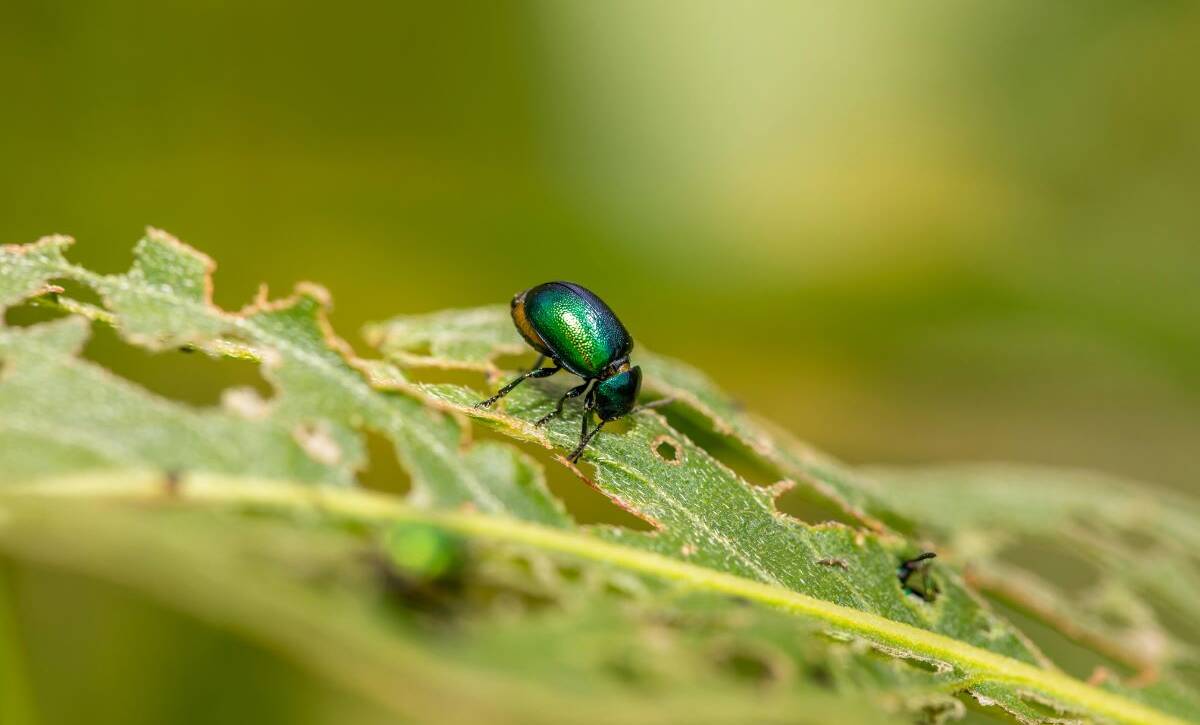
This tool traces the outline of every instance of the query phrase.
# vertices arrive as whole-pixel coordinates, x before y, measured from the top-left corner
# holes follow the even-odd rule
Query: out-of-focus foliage
[[[0,242],[23,242],[60,231],[90,240],[79,260],[103,272],[127,267],[129,238],[148,222],[198,240],[223,264],[219,302],[239,306],[263,279],[283,290],[299,279],[320,279],[340,300],[335,319],[347,331],[384,314],[492,304],[546,279],[572,278],[600,292],[642,343],[702,366],[749,407],[852,461],[988,458],[1085,465],[1196,490],[1194,460],[1179,454],[1200,436],[1200,295],[1193,271],[1200,266],[1200,95],[1200,8],[1180,2],[1003,3],[757,2],[752,9],[718,2],[604,4],[533,2],[407,4],[349,0],[331,9],[315,2],[165,3],[146,0],[8,2],[0,12],[0,67],[5,113],[0,114]],[[194,401],[241,379],[223,368],[198,366],[186,379],[102,338],[91,353]],[[1138,446],[1127,445],[1129,430],[1143,431]]]
[[[1193,676],[1167,628],[1154,630],[1164,644],[1131,680],[1113,672],[1089,685],[1060,672],[1025,635],[996,614],[947,567],[915,584],[897,577],[898,564],[920,549],[904,532],[954,519],[894,505],[851,470],[809,450],[743,412],[698,372],[649,354],[650,389],[677,395],[681,424],[712,442],[708,451],[655,412],[634,413],[627,425],[597,439],[584,455],[596,472],[571,471],[656,530],[576,526],[545,487],[542,466],[510,444],[473,440],[466,415],[518,438],[558,448],[574,443],[575,423],[531,424],[562,390],[547,385],[524,385],[496,412],[472,408],[481,393],[461,384],[418,382],[388,361],[357,358],[325,322],[325,293],[309,284],[279,302],[261,296],[235,315],[213,305],[210,260],[159,231],[140,241],[129,273],[102,276],[67,261],[61,237],[0,250],[0,300],[67,313],[62,319],[0,328],[0,422],[7,430],[0,457],[18,463],[6,477],[0,536],[18,599],[24,569],[50,566],[116,583],[193,615],[222,622],[253,640],[279,648],[312,675],[360,696],[341,716],[369,717],[374,709],[423,720],[497,717],[519,721],[603,720],[710,721],[789,720],[809,693],[822,722],[848,697],[846,717],[872,720],[902,711],[934,718],[962,715],[968,704],[1036,723],[1062,718],[1164,723],[1200,712],[1187,684]],[[258,361],[274,390],[267,399],[241,391],[218,411],[167,401],[77,357],[90,320],[113,325],[126,342],[155,351]],[[492,309],[392,320],[367,332],[406,366],[495,370],[495,356],[514,347],[515,334]],[[413,487],[406,500],[342,488],[365,466],[366,431],[389,440]],[[36,658],[13,637],[6,642],[7,699],[39,709],[57,685],[36,673]],[[774,499],[796,484],[851,521],[811,525],[778,511]],[[758,489],[712,454],[742,456],[747,463],[788,476],[782,485]],[[1097,644],[1041,611],[1032,612],[1085,646]],[[48,720],[69,719],[60,697],[50,697]],[[474,695],[445,711],[437,705],[462,690]],[[1112,570],[1113,582],[1138,583],[1128,567]],[[773,683],[778,695],[763,701],[754,689]],[[419,697],[386,685],[405,679]],[[1022,497],[1026,506],[1041,507],[1036,489]],[[1063,591],[1061,610],[1083,612]],[[6,621],[29,616],[18,602]],[[101,304],[82,301],[89,287]]]
[[[888,504],[922,522],[923,532],[938,542],[939,552],[964,566],[969,583],[1009,606],[1042,621],[1112,661],[1119,670],[1136,673],[1139,680],[1152,684],[1166,672],[1184,673],[1193,683],[1200,670],[1200,609],[1195,594],[1200,588],[1200,562],[1194,554],[1200,547],[1200,512],[1194,499],[1100,475],[1075,471],[1050,471],[1011,466],[962,466],[903,470],[871,469],[869,479]]]

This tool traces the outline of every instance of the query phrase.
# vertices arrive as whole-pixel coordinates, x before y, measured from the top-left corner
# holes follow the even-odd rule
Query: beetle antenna
[[[908,579],[916,570],[923,568],[918,565],[922,562],[936,557],[936,552],[924,552],[919,555],[903,562],[900,567],[899,574],[902,583]]]
[[[632,411],[631,412],[635,413],[668,405],[676,401],[675,396],[668,396],[670,397],[661,398],[639,406]]]

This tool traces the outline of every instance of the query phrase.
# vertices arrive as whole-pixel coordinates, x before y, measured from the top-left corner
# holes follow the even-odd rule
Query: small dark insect
[[[918,596],[927,602],[932,602],[938,593],[936,583],[931,584],[928,575],[929,566],[926,562],[936,557],[936,552],[924,552],[915,557],[902,562],[896,572],[901,586],[905,593]],[[920,588],[910,586],[909,581],[919,572],[920,574]]]
[[[816,564],[823,566],[839,568],[845,570],[849,569],[849,564],[845,559],[832,557],[830,558],[824,558],[817,560]]]
[[[527,379],[546,377],[564,369],[582,378],[583,383],[567,391],[559,400],[554,410],[537,421],[539,426],[562,414],[566,400],[585,394],[585,405],[579,443],[567,458],[573,462],[577,461],[590,441],[606,423],[629,414],[634,408],[641,384],[641,367],[629,365],[629,355],[633,347],[633,339],[611,309],[597,296],[581,286],[566,282],[548,282],[516,294],[511,303],[511,313],[515,326],[527,343],[540,354],[532,368],[504,386],[493,396],[477,404],[480,408],[489,407]],[[599,416],[600,422],[589,432],[589,425],[593,411]],[[553,364],[549,367],[541,367],[547,357]]]

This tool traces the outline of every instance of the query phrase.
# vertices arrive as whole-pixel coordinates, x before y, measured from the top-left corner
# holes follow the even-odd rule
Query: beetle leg
[[[560,370],[561,366],[555,361],[554,366],[547,368],[540,367],[545,358],[544,354],[540,355],[532,368],[505,385],[494,395],[487,399],[476,404],[475,408],[487,408],[508,394],[521,383],[530,378],[540,378],[549,376]]]
[[[600,428],[604,425],[605,421],[601,420],[594,429],[589,432],[588,426],[595,404],[595,393],[596,389],[594,386],[589,392],[585,400],[585,407],[581,424],[581,433],[579,442],[575,449],[568,456],[568,460],[573,463],[577,462],[580,456],[590,440]]]
[[[550,420],[562,414],[564,405],[567,400],[571,398],[576,397],[586,391],[588,387],[593,381],[589,380],[580,385],[575,387],[567,391],[558,401],[555,410],[536,421],[535,426],[542,426]]]
[[[592,438],[598,433],[607,421],[601,420],[592,430],[581,436],[581,440],[577,446],[567,458],[573,463],[576,463],[584,450],[587,446]],[[586,418],[591,416],[589,410],[585,416],[585,422],[584,429],[586,432]]]

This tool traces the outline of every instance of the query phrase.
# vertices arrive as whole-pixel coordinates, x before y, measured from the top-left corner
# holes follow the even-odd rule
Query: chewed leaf
[[[601,532],[618,542],[778,586],[938,632],[1030,662],[1038,661],[1038,654],[1002,622],[980,606],[949,572],[942,575],[944,589],[933,607],[902,591],[896,576],[896,567],[912,549],[902,541],[834,524],[811,526],[777,512],[769,490],[752,487],[651,410],[635,414],[627,431],[597,437],[583,458],[595,466],[589,481],[618,504],[657,527],[650,535],[620,529]],[[480,394],[461,386],[421,384],[409,387],[426,392],[432,401],[539,444],[569,449],[578,437],[578,421],[555,420],[543,427],[532,425],[555,401],[555,395],[542,388],[525,385],[509,395],[504,411],[482,411],[473,407]],[[673,442],[680,462],[664,460],[655,450],[664,438]],[[842,567],[823,564],[830,559],[842,561]]]
[[[706,419],[716,431],[737,441],[774,468],[779,476],[811,486],[865,525],[877,531],[886,531],[886,525],[879,519],[896,516],[864,487],[860,475],[832,458],[797,440],[789,433],[770,423],[744,411],[741,406],[720,390],[701,372],[683,363],[643,351],[638,358],[647,373],[647,388],[663,396],[681,401]]]
[[[450,310],[428,314],[400,316],[379,325],[370,326],[366,332],[369,341],[387,352],[388,356],[408,366],[428,365],[483,370],[495,370],[494,359],[498,354],[514,354],[524,352],[528,349],[513,329],[507,307],[484,307],[465,310]]]
[[[485,511],[563,526],[568,521],[558,502],[550,496],[535,465],[510,450],[510,466],[481,467],[461,454],[463,432],[460,423],[403,393],[380,391],[369,384],[348,346],[333,333],[326,320],[327,294],[315,285],[300,285],[295,295],[279,300],[260,299],[237,314],[216,308],[211,299],[211,260],[165,233],[152,230],[137,245],[133,269],[122,275],[100,275],[69,263],[60,251],[71,242],[63,238],[26,247],[6,247],[0,261],[0,279],[20,279],[12,286],[33,295],[56,279],[70,279],[95,288],[115,315],[118,330],[132,343],[158,350],[184,344],[212,354],[257,359],[277,393],[262,424],[285,431],[304,456],[337,473],[332,479],[348,483],[366,460],[361,429],[372,429],[390,440],[413,481],[414,497],[445,508],[468,504]],[[162,436],[160,457],[185,456],[184,464],[196,470],[228,470],[228,466],[209,462],[207,455],[172,452],[179,447],[169,436]]]
[[[126,275],[94,277],[93,285],[106,301],[109,308],[118,315],[120,329],[125,336],[141,345],[154,349],[201,343],[232,330],[233,320],[218,311],[212,303],[212,275],[217,265],[208,257],[187,247],[166,233],[153,229],[135,246],[133,267]]]
[[[865,525],[879,532],[888,528],[880,519],[890,513],[878,503],[852,470],[799,441],[781,429],[744,411],[742,406],[718,389],[703,373],[683,363],[648,352],[640,341],[634,357],[645,370],[644,389],[648,392],[680,403],[714,429],[761,459],[778,477],[810,486]],[[366,339],[390,359],[403,366],[471,369],[493,374],[498,373],[495,362],[499,356],[528,350],[514,328],[507,308],[494,306],[467,310],[455,310],[423,315],[407,315],[367,326],[364,332]]]
[[[248,479],[188,477],[179,496],[139,498],[137,476],[95,475],[44,484],[45,491],[87,488],[99,495],[110,485],[114,498],[71,500],[62,496],[8,495],[0,499],[0,555],[32,561],[53,560],[58,567],[122,584],[123,589],[151,593],[172,607],[264,642],[322,680],[333,682],[401,721],[445,722],[448,707],[463,721],[541,723],[680,722],[697,723],[770,722],[832,722],[867,725],[963,709],[953,694],[967,684],[965,674],[914,665],[859,640],[828,639],[815,626],[768,608],[730,607],[727,597],[680,593],[647,581],[636,598],[617,600],[602,593],[616,582],[607,566],[562,554],[545,561],[547,585],[536,586],[516,575],[528,556],[546,557],[528,547],[454,533],[455,557],[468,563],[473,576],[461,585],[455,612],[438,614],[441,630],[452,625],[461,637],[412,621],[427,602],[411,591],[397,594],[394,578],[421,567],[386,568],[382,560],[363,557],[374,541],[421,542],[446,532],[436,517],[409,509],[383,521],[369,495],[344,488],[316,498],[311,490]],[[251,516],[219,503],[220,492],[262,492]],[[511,600],[537,595],[539,616],[513,617]],[[427,536],[394,537],[400,526]],[[348,609],[346,598],[377,604]]]
[[[1194,554],[1200,547],[1200,509],[1194,501],[1144,484],[1134,485],[1111,477],[1075,471],[992,465],[873,470],[880,492],[896,507],[922,518],[928,534],[941,542],[945,555],[959,558],[974,585],[1010,605],[1050,624],[1066,636],[1136,671],[1131,682],[1178,695],[1200,691],[1200,561]],[[1008,561],[1010,548],[1034,544],[1040,554],[1067,557],[1095,573],[1080,593]],[[1105,680],[1116,689],[1116,677]]]
[[[189,470],[239,472],[290,480],[347,484],[352,478],[352,469],[308,455],[288,427],[271,420],[252,421],[217,410],[202,411],[161,399],[76,356],[88,336],[87,321],[74,317],[26,328],[0,328],[0,359],[4,366],[0,387],[0,460],[4,460],[2,483],[82,469],[151,467],[165,473]]]
[[[68,236],[51,236],[27,245],[6,245],[0,248],[4,262],[0,267],[0,309],[16,304],[27,298],[57,290],[49,281],[48,270],[65,266],[66,261],[61,252],[73,242]]]
[[[492,410],[473,407],[487,392],[464,385],[420,382],[411,371],[426,365],[479,371],[499,381],[498,355],[525,351],[501,306],[404,318],[370,328],[368,338],[385,352],[385,360],[360,359],[328,326],[328,293],[304,283],[288,298],[270,300],[265,292],[238,313],[212,303],[212,260],[162,232],[151,231],[138,245],[133,268],[123,275],[98,275],[64,258],[65,238],[0,250],[0,306],[36,298],[70,314],[64,319],[25,328],[0,328],[0,429],[0,462],[7,477],[23,482],[0,490],[0,513],[24,528],[0,527],[0,545],[24,556],[56,555],[84,571],[124,572],[82,547],[29,545],[37,520],[53,523],[38,497],[160,503],[144,512],[106,513],[140,523],[104,529],[112,558],[129,551],[122,537],[155,536],[168,507],[206,506],[232,515],[269,513],[296,527],[326,516],[336,536],[372,534],[405,521],[438,530],[438,536],[391,537],[390,542],[453,540],[475,552],[446,567],[397,566],[397,553],[353,559],[376,567],[386,589],[415,609],[452,610],[465,605],[496,605],[518,620],[519,648],[498,640],[487,661],[511,672],[516,651],[544,651],[551,665],[536,669],[538,679],[570,671],[570,657],[557,658],[532,610],[562,604],[562,653],[575,652],[588,631],[582,600],[620,627],[673,627],[680,630],[613,637],[585,650],[625,657],[622,676],[654,683],[656,659],[629,653],[640,646],[700,636],[708,626],[750,627],[750,631],[685,649],[671,672],[703,691],[710,682],[747,679],[761,686],[786,681],[808,652],[819,659],[826,686],[845,678],[905,687],[892,710],[938,718],[963,714],[963,693],[1030,723],[1082,717],[1092,721],[1171,722],[1168,712],[1194,718],[1200,708],[1175,679],[1191,650],[1173,639],[1165,649],[1146,648],[1134,658],[1160,679],[1149,685],[1116,677],[1089,685],[1063,674],[1014,626],[991,610],[952,566],[972,542],[962,521],[997,538],[986,517],[1007,517],[1015,532],[1020,510],[986,498],[954,508],[926,498],[927,511],[746,413],[697,370],[640,350],[649,394],[678,401],[668,416],[645,408],[604,429],[584,453],[582,468],[558,456],[580,479],[653,527],[650,532],[576,525],[547,489],[540,465],[510,444],[473,439],[475,424],[557,451],[570,450],[579,438],[579,405],[541,427],[535,424],[565,390],[556,379],[527,382]],[[128,343],[170,354],[175,346],[259,362],[274,391],[269,397],[233,388],[215,409],[190,407],[155,396],[78,357],[91,319],[114,325]],[[1165,632],[1131,581],[1169,601],[1181,601],[1195,571],[1158,590],[1134,574],[1135,559],[1119,557],[1118,576],[1103,589],[1103,610],[1065,609],[1098,639],[1119,634],[1104,617],[1120,611],[1145,632]],[[366,431],[390,442],[413,485],[407,501],[357,490],[350,485],[366,463]],[[804,523],[777,510],[776,497],[793,484],[806,484],[849,513],[856,525]],[[779,481],[770,487],[755,486],[687,434],[706,440],[714,430]],[[1169,550],[1168,563],[1195,544],[1196,510],[1180,502],[1174,516],[1159,511],[1154,518],[1179,541],[1154,538],[1150,551]],[[908,563],[925,547],[905,536],[915,529],[945,543],[931,568],[925,555],[919,579]],[[1064,526],[1080,512],[1078,501],[1055,509],[1052,495],[1033,532]],[[104,307],[73,301],[54,285],[61,279],[98,291]],[[1125,535],[1127,499],[1098,516]],[[630,621],[617,601],[650,606],[649,622]],[[483,581],[486,591],[478,602],[446,600]],[[248,625],[296,646],[273,620]],[[837,645],[807,649],[796,643],[828,635]],[[1088,531],[1097,558],[1107,553],[1096,531]],[[132,470],[154,468],[150,489]],[[705,597],[701,615],[690,607],[691,596]],[[149,590],[164,584],[131,577]],[[497,629],[470,638],[478,646]],[[994,591],[970,568],[971,580]],[[797,616],[811,629],[791,629]],[[1041,506],[1034,490],[1025,505]]]

